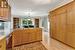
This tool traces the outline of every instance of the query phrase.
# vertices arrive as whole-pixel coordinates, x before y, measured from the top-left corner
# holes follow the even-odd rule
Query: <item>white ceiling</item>
[[[9,3],[11,7],[12,12],[11,10],[12,14],[12,15],[19,16],[24,16],[28,14],[25,12],[29,12],[30,10],[31,14],[29,15],[34,16],[44,16],[48,15],[48,13],[49,11],[61,6],[70,2],[74,0],[8,0]]]

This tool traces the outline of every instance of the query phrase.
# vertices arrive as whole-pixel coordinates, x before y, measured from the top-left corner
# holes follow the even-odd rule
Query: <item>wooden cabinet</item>
[[[66,34],[65,36],[66,32],[66,14],[64,13],[62,13],[56,17],[58,18],[56,24],[57,29],[55,30],[57,30],[57,34],[58,40],[63,41],[64,43],[65,39]]]
[[[67,34],[66,38],[66,41],[65,42],[70,45],[70,46],[75,47],[75,4],[74,6],[75,2],[74,2],[68,5],[69,9],[67,11],[67,24],[66,28],[67,26],[67,31],[66,36]],[[70,6],[69,7],[69,5],[70,5]]]
[[[55,10],[50,12],[51,16],[49,15],[50,16],[51,30],[51,37],[52,37],[58,40],[71,46],[75,48],[75,1],[74,1],[70,3]]]
[[[25,44],[37,41],[41,41],[42,39],[42,30],[39,28],[35,28],[33,29],[18,29],[13,32],[12,33],[12,45],[13,47],[17,45]]]
[[[29,43],[31,41],[29,41],[31,38],[29,31],[27,29],[25,30],[20,31],[22,32],[21,39],[21,44]],[[33,36],[33,35],[32,34],[32,36]],[[18,40],[19,40],[19,39],[18,38]]]
[[[0,39],[0,50],[6,50],[6,39],[2,39],[1,41]]]
[[[54,17],[51,17],[51,35],[54,39],[55,36],[57,38],[56,26],[56,23],[55,23],[57,19],[56,20],[56,16],[52,16]]]
[[[0,3],[0,20],[7,21],[10,19],[11,15],[11,8],[6,1],[7,0],[1,0]],[[2,2],[3,2],[3,3],[2,4]]]
[[[9,17],[11,12],[10,13],[10,8],[0,8],[0,17],[5,19],[9,19],[7,18]]]
[[[51,35],[52,37],[62,41],[66,40],[64,39],[65,37],[64,38],[66,31],[66,15],[67,14],[63,13],[62,14],[51,17]]]

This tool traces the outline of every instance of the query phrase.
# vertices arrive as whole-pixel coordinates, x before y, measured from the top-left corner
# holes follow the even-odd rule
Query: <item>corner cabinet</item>
[[[9,20],[9,19],[11,15],[11,8],[10,7],[6,7],[4,8],[0,7],[0,20],[6,21]]]
[[[49,33],[51,33],[51,37],[58,40],[59,41],[60,41],[68,45],[73,47],[74,49],[75,47],[75,1],[74,1],[70,3],[61,7],[50,12],[49,18],[50,18],[51,27],[50,28],[51,32]]]

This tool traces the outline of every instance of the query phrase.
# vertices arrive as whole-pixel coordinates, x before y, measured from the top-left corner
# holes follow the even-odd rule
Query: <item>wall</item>
[[[41,17],[40,20],[40,27],[44,29],[44,31],[50,32],[49,31],[49,23],[48,16],[44,16],[46,17]]]
[[[50,40],[49,29],[50,22],[49,21],[48,16],[43,16],[45,17],[41,17],[40,20],[40,26],[42,29],[42,41],[43,39],[42,43],[44,46],[48,48],[49,44],[50,44]]]

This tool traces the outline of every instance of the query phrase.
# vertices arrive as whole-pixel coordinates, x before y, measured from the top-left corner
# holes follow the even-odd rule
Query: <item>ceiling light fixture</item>
[[[34,12],[30,9],[28,9],[28,10],[24,12],[26,16],[30,16],[29,17],[35,14],[35,12]]]
[[[50,0],[32,0],[32,2],[34,2],[36,4],[48,4],[52,1]]]

